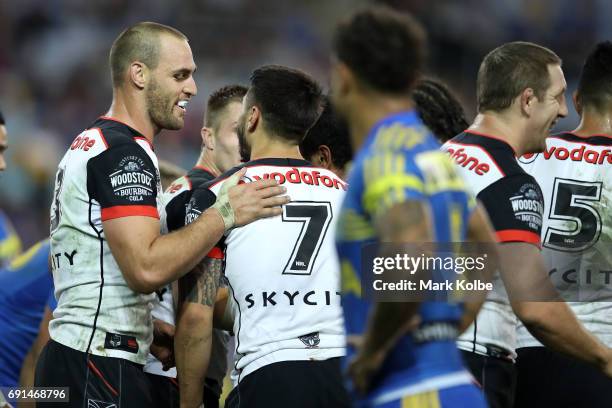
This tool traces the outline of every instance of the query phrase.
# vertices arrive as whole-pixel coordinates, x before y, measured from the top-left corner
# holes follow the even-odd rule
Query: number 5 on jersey
[[[282,222],[297,222],[302,224],[300,232],[293,249],[292,253],[285,266],[282,274],[301,275],[310,275],[317,256],[331,221],[333,217],[331,203],[326,202],[294,201],[283,206]]]

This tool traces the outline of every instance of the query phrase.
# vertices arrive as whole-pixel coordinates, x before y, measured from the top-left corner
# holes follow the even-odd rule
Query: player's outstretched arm
[[[212,343],[213,310],[224,260],[220,259],[207,257],[192,271],[179,280],[178,286],[179,298],[176,333],[175,338],[175,350],[178,376],[180,388],[180,404],[181,408],[192,407],[199,407],[202,403],[204,382],[210,358]]]
[[[608,375],[612,375],[612,351],[584,328],[567,304],[558,296],[548,276],[539,249],[533,245],[525,243],[506,243],[501,245],[499,250],[502,270],[502,277],[510,298],[513,309],[516,314],[533,336],[546,346],[594,365],[605,371]],[[515,268],[517,259],[521,260],[520,268]]]
[[[280,196],[287,190],[272,180],[261,180],[256,182],[236,185],[245,171],[241,170],[227,180],[213,207],[203,212],[197,220],[184,228],[166,235],[160,235],[159,221],[155,218],[136,216],[112,219],[103,222],[104,233],[113,255],[131,289],[143,293],[150,293],[166,284],[176,280],[192,269],[218,241],[226,230],[249,223],[257,219],[281,214],[281,206],[289,201],[288,196]]]
[[[366,392],[371,378],[380,367],[387,354],[401,337],[415,326],[417,313],[420,302],[379,302],[374,305],[365,332],[356,356],[349,368],[349,373],[352,377],[356,388],[362,392]],[[417,200],[410,200],[394,205],[376,219],[376,227],[380,242],[403,244],[410,243],[429,242],[433,240],[431,216],[427,204]]]

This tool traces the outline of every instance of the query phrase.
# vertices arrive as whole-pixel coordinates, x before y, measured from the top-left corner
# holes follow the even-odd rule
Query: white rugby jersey
[[[196,166],[185,175],[174,181],[162,195],[162,201],[163,209],[160,215],[161,231],[165,234],[184,226],[186,208],[194,188],[212,180],[215,178],[211,171],[203,167]],[[207,378],[215,380],[219,386],[214,392],[220,394],[224,376],[227,371],[227,359],[228,343],[231,336],[226,331],[213,329],[212,338],[212,351],[207,372]],[[152,312],[153,317],[175,326],[175,311],[171,284],[157,291],[157,296],[154,300]],[[149,353],[144,371],[152,374],[176,378],[176,368],[172,368],[167,371],[163,371],[161,362]]]
[[[152,339],[152,329],[149,303],[154,295],[139,294],[129,288],[112,254],[105,237],[102,221],[129,216],[144,216],[158,218],[160,207],[159,193],[161,189],[157,160],[150,143],[135,130],[111,118],[101,117],[89,128],[76,137],[61,161],[56,176],[54,198],[51,208],[51,255],[56,296],[58,304],[49,327],[50,335],[53,340],[77,350],[103,356],[123,358],[143,365]]]
[[[442,148],[448,152],[473,193],[485,207],[491,220],[498,242],[525,242],[540,246],[540,232],[542,223],[543,203],[542,193],[536,181],[519,166],[513,148],[503,140],[487,135],[466,131],[444,144]],[[511,308],[501,277],[497,273],[494,279],[495,291],[490,292],[474,323],[459,337],[458,344],[460,349],[487,355],[487,348],[491,346],[503,349],[515,358],[517,319]]]
[[[282,216],[259,220],[243,227],[232,229],[225,237],[222,245],[225,261],[225,275],[229,283],[232,300],[229,306],[233,308],[237,355],[235,365],[240,380],[250,373],[271,363],[296,360],[321,360],[343,356],[345,343],[343,317],[340,301],[340,270],[334,243],[336,220],[347,184],[330,171],[314,167],[304,160],[268,158],[251,161],[243,166],[248,169],[244,178],[248,181],[273,178],[285,186],[292,201],[284,206]],[[187,222],[194,219],[215,201],[215,195],[222,186],[222,181],[240,168],[236,168],[212,182],[210,190],[196,189],[188,206]]]
[[[519,161],[524,169],[535,177],[542,189],[545,199],[545,213],[542,231],[543,253],[552,281],[584,326],[607,345],[612,347],[612,265],[612,174],[612,138],[598,135],[582,137],[569,133],[561,133],[548,138],[545,152],[521,157]],[[518,335],[519,347],[542,346],[519,322]]]

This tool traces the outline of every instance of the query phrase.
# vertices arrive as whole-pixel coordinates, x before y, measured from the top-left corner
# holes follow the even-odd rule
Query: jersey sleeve
[[[422,177],[415,163],[409,160],[403,152],[386,151],[374,154],[364,160],[362,169],[364,189],[362,199],[363,208],[370,216],[375,217],[397,204],[411,200],[418,200],[424,198],[424,185]]]
[[[88,189],[90,196],[100,203],[102,221],[129,216],[145,216],[159,218],[157,207],[157,171],[153,163],[145,151],[136,144],[123,144],[109,149],[89,160],[87,165],[88,179]]]
[[[184,225],[187,225],[193,222],[205,211],[215,203],[216,199],[216,195],[206,187],[202,186],[194,190],[187,205],[184,221]],[[222,238],[211,250],[207,255],[207,258],[224,259],[224,239]]]
[[[498,242],[524,242],[533,244],[541,247],[540,237],[544,205],[542,192],[536,181],[530,175],[522,174],[503,178],[492,184],[480,192],[478,197],[485,207],[495,230]]]
[[[186,208],[191,197],[193,191],[187,190],[176,195],[169,201],[167,203],[164,208],[165,222],[166,231],[171,232],[177,230],[185,225]]]
[[[205,211],[215,203],[216,199],[216,195],[211,191],[208,188],[202,187],[194,190],[188,202],[186,207],[184,220],[183,225],[187,225],[193,222]]]

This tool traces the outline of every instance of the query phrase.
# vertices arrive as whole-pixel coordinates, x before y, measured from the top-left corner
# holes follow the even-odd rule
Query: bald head
[[[162,24],[151,22],[141,22],[123,31],[114,42],[111,48],[109,59],[113,83],[115,87],[122,85],[124,78],[125,72],[132,62],[138,61],[144,64],[150,69],[155,69],[159,62],[161,43],[160,38],[164,35],[168,35],[178,39],[187,40],[187,37],[179,31],[171,27]]]

